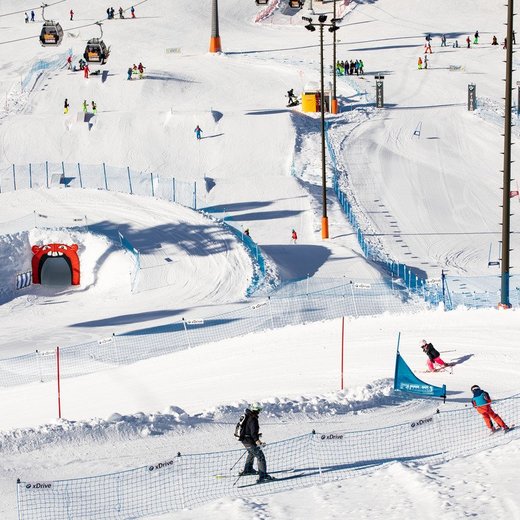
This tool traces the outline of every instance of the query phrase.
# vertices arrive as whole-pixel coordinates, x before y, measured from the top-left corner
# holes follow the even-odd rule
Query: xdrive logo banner
[[[322,434],[321,436],[321,440],[340,440],[344,438],[343,434],[327,434],[329,435]]]
[[[152,471],[160,469],[173,465],[174,461],[172,460],[164,462],[157,463],[159,464],[149,466],[149,471]]]
[[[27,483],[25,486],[26,489],[38,490],[39,489],[50,489],[52,486],[52,484],[47,482],[37,482],[33,483]]]
[[[411,428],[416,428],[416,427],[424,425],[433,423],[433,417],[430,417],[423,419],[413,422],[410,424]]]

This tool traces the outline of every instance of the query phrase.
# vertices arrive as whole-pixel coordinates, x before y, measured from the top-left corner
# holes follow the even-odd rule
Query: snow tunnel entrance
[[[48,285],[80,285],[80,264],[78,254],[77,256],[78,245],[74,244],[70,245],[53,243],[53,244],[32,247],[33,255],[32,262],[33,284],[41,284],[43,282]]]

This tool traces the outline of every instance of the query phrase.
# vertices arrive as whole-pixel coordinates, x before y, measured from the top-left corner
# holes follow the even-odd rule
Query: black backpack
[[[234,435],[239,441],[243,441],[245,437],[244,434],[245,428],[247,421],[248,418],[245,413],[240,416],[239,420],[236,425]]]

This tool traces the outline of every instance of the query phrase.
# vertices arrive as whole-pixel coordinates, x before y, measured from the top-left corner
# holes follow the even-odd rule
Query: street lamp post
[[[313,23],[312,18],[302,17],[308,24],[304,27],[313,33],[318,26],[320,33],[320,70],[321,88],[320,101],[321,123],[321,148],[322,170],[322,239],[329,239],[329,234],[327,210],[326,187],[326,170],[325,147],[325,103],[324,80],[324,63],[323,34],[324,28],[328,27],[329,32],[334,33],[339,28],[336,24],[338,20],[333,18],[330,23],[326,23],[327,15],[323,14],[319,15],[317,24]]]
[[[336,49],[336,31],[333,31],[333,89],[331,105],[331,113],[336,114],[338,113],[338,106],[336,94],[336,89],[337,69],[336,62],[337,64]],[[334,0],[333,5],[333,20],[336,20],[336,0]]]

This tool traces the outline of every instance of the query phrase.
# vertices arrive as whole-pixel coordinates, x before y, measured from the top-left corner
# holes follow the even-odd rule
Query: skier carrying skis
[[[197,140],[201,140],[201,135],[203,131],[202,130],[199,126],[200,125],[197,125],[194,131],[196,135]]]
[[[488,393],[480,388],[478,385],[474,385],[470,388],[473,394],[472,405],[482,416],[488,428],[493,432],[501,428],[506,432],[510,429],[504,422],[498,414],[495,413],[491,407],[491,399]],[[495,428],[493,424],[492,419],[498,424],[498,428]]]
[[[440,367],[445,367],[446,363],[441,359],[439,353],[432,344],[423,339],[421,345],[422,350],[427,354],[428,358],[427,364],[428,368],[431,372],[435,371],[434,364],[440,365]]]
[[[258,475],[257,483],[267,482],[275,479],[267,473],[266,461],[265,456],[261,448],[264,443],[260,439],[261,434],[259,430],[259,422],[258,417],[262,408],[259,403],[255,403],[245,410],[245,417],[241,427],[239,439],[241,441],[248,453],[243,471],[239,474],[242,476],[249,475]],[[253,465],[254,459],[257,459],[258,471],[254,470]]]

